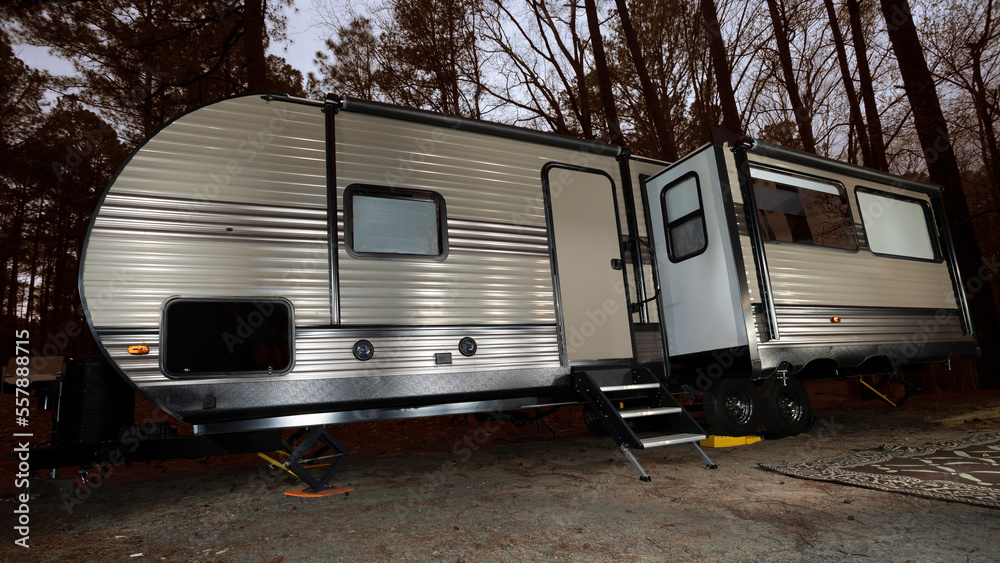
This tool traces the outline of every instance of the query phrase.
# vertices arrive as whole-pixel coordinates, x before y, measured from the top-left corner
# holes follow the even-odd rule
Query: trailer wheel
[[[744,436],[755,432],[760,421],[759,400],[755,385],[747,379],[741,378],[727,378],[716,380],[704,394],[703,403],[706,418],[713,434],[736,436]]]
[[[808,394],[800,381],[793,377],[787,375],[784,382],[779,376],[771,376],[765,380],[761,386],[760,395],[761,399],[763,423],[768,432],[773,433],[778,437],[793,436],[808,431],[813,422],[813,418]]]

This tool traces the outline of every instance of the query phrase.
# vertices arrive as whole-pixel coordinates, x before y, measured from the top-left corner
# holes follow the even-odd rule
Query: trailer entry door
[[[715,152],[708,148],[700,151],[647,180],[644,190],[648,208],[650,234],[654,250],[660,293],[659,298],[660,316],[667,354],[671,357],[746,346],[748,342],[745,325],[743,306],[737,280],[741,274],[735,265],[730,234],[726,225],[726,206],[723,200]]]
[[[555,281],[558,292],[566,354],[569,361],[626,359],[632,357],[632,345],[623,273],[620,268],[622,260],[614,184],[611,178],[603,173],[554,165],[547,167],[543,173],[547,201],[551,214],[550,228],[552,234]]]

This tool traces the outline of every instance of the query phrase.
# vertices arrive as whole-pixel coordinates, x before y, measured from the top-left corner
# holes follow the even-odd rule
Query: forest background
[[[329,37],[311,61],[286,60],[269,47],[288,43],[288,16],[300,8],[288,0],[98,0],[49,2],[19,1],[0,10],[0,324],[6,333],[29,328],[36,354],[80,356],[98,352],[86,326],[77,290],[78,260],[91,215],[111,177],[140,142],[177,114],[237,93],[274,92],[322,100],[328,92],[619,144],[638,155],[673,161],[709,140],[712,127],[944,186],[946,208],[984,357],[952,378],[935,378],[935,388],[1000,387],[997,310],[1000,306],[1000,156],[1000,27],[994,0],[766,0],[760,3],[731,0],[375,0],[346,7],[327,0],[312,0],[315,27]],[[30,66],[16,54],[22,45],[40,46],[75,70],[64,77]],[[12,354],[13,337],[0,340],[0,360]]]

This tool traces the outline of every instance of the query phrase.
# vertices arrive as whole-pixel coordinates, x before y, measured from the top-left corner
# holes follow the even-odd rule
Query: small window
[[[763,168],[751,167],[751,174],[761,237],[766,241],[801,244],[853,251],[857,251],[857,241],[845,188],[838,184]]]
[[[345,220],[345,240],[348,253],[359,258],[420,257],[443,260],[448,254],[446,207],[443,199],[437,192],[356,184],[347,187],[344,194]]]
[[[857,187],[856,192],[869,250],[876,255],[932,261],[940,260],[940,256],[933,233],[930,208],[926,202],[916,199],[862,187]]]
[[[164,374],[174,377],[192,377],[214,375],[280,375],[292,369],[293,318],[291,303],[287,300],[270,298],[252,299],[176,298],[167,301],[164,306],[161,329],[160,360]]]
[[[665,228],[667,236],[668,256],[671,262],[679,262],[703,253],[707,246],[707,233],[698,177],[693,173],[689,173],[667,185],[660,194]]]

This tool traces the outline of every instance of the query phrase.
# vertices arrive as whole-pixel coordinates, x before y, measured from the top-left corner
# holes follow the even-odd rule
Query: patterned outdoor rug
[[[1000,431],[969,434],[945,441],[908,446],[881,447],[874,451],[861,451],[818,460],[806,460],[777,464],[759,464],[761,467],[798,478],[827,481],[939,500],[953,501],[1000,509]]]

